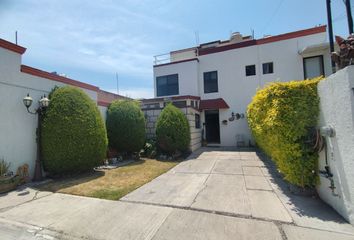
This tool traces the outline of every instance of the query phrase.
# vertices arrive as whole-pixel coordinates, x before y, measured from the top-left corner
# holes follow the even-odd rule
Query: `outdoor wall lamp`
[[[40,100],[39,101],[39,108],[34,111],[36,112],[31,112],[29,109],[32,104],[33,100],[29,95],[28,93],[27,95],[24,99],[23,97],[23,102],[28,112],[32,114],[37,114],[41,111],[45,110],[48,106],[50,101],[46,96],[47,95],[42,96]]]
[[[49,105],[50,100],[46,97],[46,95],[42,96],[40,100],[39,101],[39,107],[33,112],[29,109],[32,104],[33,100],[29,95],[28,93],[27,96],[23,98],[23,102],[27,110],[30,114],[37,114],[38,118],[36,133],[37,150],[35,166],[35,170],[34,174],[33,181],[38,181],[42,180],[42,176],[41,157],[41,126],[42,118],[44,114],[46,109]]]

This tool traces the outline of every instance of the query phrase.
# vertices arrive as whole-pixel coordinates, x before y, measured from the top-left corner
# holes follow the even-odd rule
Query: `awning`
[[[214,99],[202,100],[200,102],[200,110],[207,110],[224,109],[228,109],[229,107],[227,103],[221,98],[216,98],[218,99]]]
[[[321,43],[319,44],[311,45],[304,48],[300,51],[299,52],[300,55],[304,55],[313,53],[317,52],[321,52],[326,51],[329,49],[329,43]]]

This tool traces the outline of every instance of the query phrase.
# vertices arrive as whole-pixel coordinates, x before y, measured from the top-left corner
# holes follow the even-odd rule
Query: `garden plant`
[[[49,107],[46,111],[42,124],[42,144],[41,144],[44,169],[53,175],[80,172],[91,170],[94,167],[101,164],[105,156],[107,148],[107,136],[104,122],[96,105],[84,91],[74,87],[68,86],[56,88],[51,95]]]
[[[190,129],[188,121],[185,115],[176,107],[170,103],[162,110],[162,111],[158,118],[157,123],[156,129],[157,143],[159,148],[164,152],[171,155],[181,152],[183,153],[189,151],[190,137]]]
[[[317,165],[318,155],[307,141],[311,130],[316,126],[319,113],[319,98],[317,92],[317,85],[321,78],[317,78],[310,80],[273,83],[258,91],[249,105],[247,113],[248,122],[257,145],[269,156],[274,160],[279,170],[290,183],[303,187],[314,187],[317,182]]]
[[[106,123],[107,127],[107,131],[109,142],[109,146],[114,149],[120,153],[125,153],[129,155],[133,153],[139,152],[144,147],[145,139],[145,118],[143,113],[138,102],[134,100],[115,100],[109,105],[107,113],[107,119]]]

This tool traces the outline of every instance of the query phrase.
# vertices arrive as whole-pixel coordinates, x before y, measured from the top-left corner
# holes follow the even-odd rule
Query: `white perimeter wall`
[[[29,168],[31,176],[33,175],[36,156],[36,138],[37,116],[28,113],[22,101],[28,92],[34,101],[30,109],[32,110],[38,106],[38,101],[42,95],[49,93],[54,86],[63,86],[63,83],[27,74],[20,71],[21,59],[21,55],[5,49],[0,48],[0,160],[2,157],[6,161],[11,163],[11,170],[15,173],[19,166],[26,163],[29,164]],[[92,99],[93,101],[97,102],[97,93],[91,90],[83,89]],[[100,109],[102,114],[105,111]]]
[[[330,180],[324,177],[320,177],[320,183],[318,187],[318,192],[321,198],[335,209],[344,217],[354,225],[354,66],[349,66],[328,77],[326,80],[319,82],[318,91],[320,98],[320,118],[319,127],[326,126],[332,126],[335,131],[335,136],[331,138],[327,137],[328,164],[333,175],[335,189],[333,194],[330,188]],[[319,169],[323,171],[326,164],[324,151],[321,152],[319,162]]]
[[[222,124],[222,120],[226,120],[230,117],[232,112],[245,114],[248,104],[250,103],[258,88],[262,87],[267,83],[277,81],[281,81],[300,80],[304,79],[303,64],[303,57],[298,53],[306,47],[326,42],[326,33],[320,33],[282,41],[252,46],[221,52],[199,56],[199,64],[195,61],[168,65],[154,68],[154,83],[156,84],[156,76],[166,75],[175,73],[179,73],[179,95],[194,95],[199,96],[203,99],[223,98],[231,108],[229,109],[220,109],[220,131],[221,145],[226,146],[236,146],[236,134],[243,134],[246,145],[252,139],[246,118],[231,122],[226,125]],[[219,92],[204,94],[203,73],[210,71],[218,71],[218,84]],[[329,56],[323,52],[313,52],[311,56],[320,55],[324,55],[325,74],[329,75],[331,70]],[[274,66],[274,74],[262,74],[262,64],[268,62],[273,62]],[[256,65],[256,75],[245,77],[245,65]],[[155,97],[156,95],[156,86],[155,87]]]

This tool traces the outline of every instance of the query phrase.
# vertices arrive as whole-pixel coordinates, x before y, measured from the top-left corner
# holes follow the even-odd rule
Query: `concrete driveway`
[[[278,176],[271,162],[252,151],[240,151],[204,148],[194,153],[189,160],[181,163],[171,170],[126,196],[119,201],[112,201],[35,191],[29,188],[8,194],[0,197],[0,239],[143,239],[171,239],[175,240],[180,239],[287,239],[291,240],[310,239],[354,239],[354,228],[346,222],[328,206],[318,199],[293,195],[288,191],[287,186]]]

